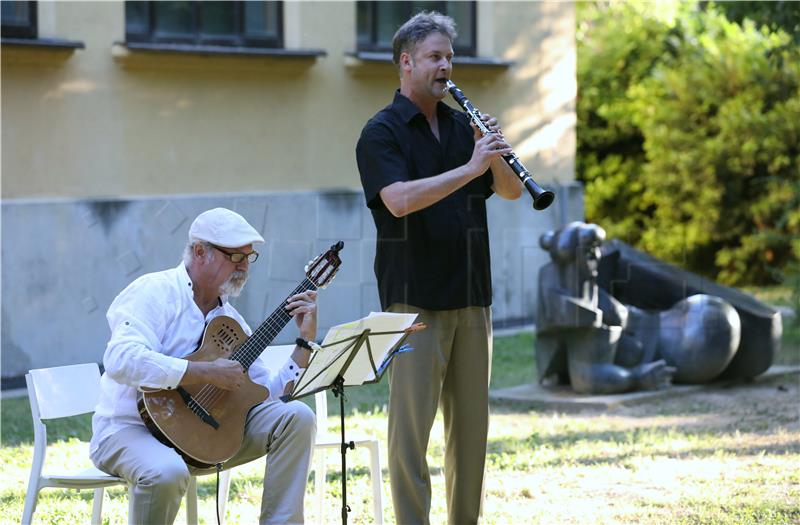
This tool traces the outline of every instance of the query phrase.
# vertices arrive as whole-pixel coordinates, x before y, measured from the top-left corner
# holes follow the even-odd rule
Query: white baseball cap
[[[199,214],[191,225],[189,231],[189,237],[208,242],[215,245],[226,248],[236,248],[256,243],[265,243],[263,237],[239,214],[224,208],[215,208]]]

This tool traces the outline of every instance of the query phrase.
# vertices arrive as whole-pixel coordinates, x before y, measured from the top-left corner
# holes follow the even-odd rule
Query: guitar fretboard
[[[253,333],[251,337],[231,355],[231,359],[240,362],[246,371],[263,351],[274,339],[292,318],[285,308],[287,300],[283,300],[275,310]],[[306,277],[287,297],[287,299],[293,295],[310,290],[315,290],[318,288]]]

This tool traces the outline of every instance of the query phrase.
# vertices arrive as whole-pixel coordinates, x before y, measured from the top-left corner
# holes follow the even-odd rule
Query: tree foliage
[[[775,279],[774,268],[788,268],[800,258],[800,106],[800,54],[791,34],[746,20],[732,23],[715,5],[676,4],[672,12],[658,12],[652,4],[625,3],[578,4],[578,176],[586,185],[586,218],[651,254],[728,283],[766,283]]]
[[[729,20],[742,24],[746,20],[752,21],[757,27],[766,26],[771,30],[782,29],[792,36],[795,42],[800,42],[800,4],[795,0],[774,0],[766,1],[739,0],[735,1],[722,1],[715,4],[705,1],[699,2],[704,9],[710,4],[720,9]]]

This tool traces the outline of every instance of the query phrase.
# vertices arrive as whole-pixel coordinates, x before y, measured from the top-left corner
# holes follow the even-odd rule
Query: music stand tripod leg
[[[333,385],[332,391],[334,395],[339,398],[340,404],[341,440],[340,450],[342,466],[342,508],[341,513],[343,525],[347,525],[348,514],[351,510],[347,503],[346,479],[347,475],[346,464],[346,453],[348,449],[354,449],[355,445],[353,441],[345,442],[345,423],[344,400],[344,380],[342,376],[338,376]]]

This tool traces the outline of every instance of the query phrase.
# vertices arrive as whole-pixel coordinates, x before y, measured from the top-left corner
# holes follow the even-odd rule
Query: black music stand
[[[409,334],[425,328],[423,323],[412,324],[401,330],[373,331],[370,320],[375,318],[371,316],[349,324],[333,327],[327,335],[320,350],[314,352],[306,369],[290,393],[279,398],[286,402],[331,389],[334,395],[339,398],[341,427],[342,495],[342,524],[346,525],[350,508],[347,504],[346,487],[346,450],[355,448],[354,441],[346,442],[345,435],[344,388],[348,386],[357,386],[376,383],[381,380],[391,360],[399,353],[407,351],[403,344]],[[342,338],[343,332],[353,334]]]

